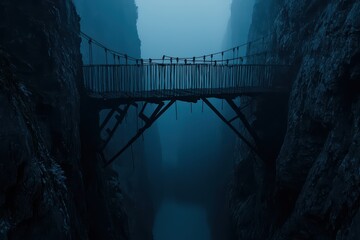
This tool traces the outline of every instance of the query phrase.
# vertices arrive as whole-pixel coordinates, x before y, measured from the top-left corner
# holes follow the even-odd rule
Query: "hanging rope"
[[[258,42],[262,40],[262,44],[265,45],[264,40],[274,34],[269,34],[262,37],[237,46],[223,51],[200,56],[182,58],[164,55],[161,59],[151,59],[151,63],[159,64],[167,62],[172,63],[175,58],[177,63],[184,61],[186,65],[191,60],[193,64],[201,62],[205,64],[207,63],[211,64],[215,63],[216,64],[224,63],[228,64],[229,60],[234,63],[242,63],[244,58],[248,58],[250,56],[240,56],[240,47],[246,47],[250,49],[252,44]],[[140,60],[141,64],[150,63],[150,61],[145,61],[134,57],[128,56],[128,55],[108,48],[100,42],[95,40],[85,33],[81,32],[80,34],[82,38],[87,39],[89,44],[89,64],[92,65],[93,63],[93,44],[100,48],[104,49],[105,52],[106,64],[108,64],[108,53],[119,57],[120,58],[125,58],[125,62],[128,66],[130,60],[138,65]],[[224,59],[225,54],[232,51],[233,53],[233,57],[228,59]],[[211,60],[205,60],[210,56]],[[256,54],[264,54],[264,52]]]
[[[132,165],[133,169],[132,169],[134,172],[135,168],[135,162],[134,155],[133,146],[131,143],[131,149],[132,163],[133,167]]]
[[[219,52],[213,53],[206,55],[205,56],[205,57],[214,57],[220,55],[224,55],[222,54],[230,52],[235,50],[233,49],[240,49],[240,47],[247,47],[249,44],[258,42],[262,40],[263,38],[267,38],[273,35],[273,33],[270,33],[270,34],[263,36],[254,40],[250,41],[246,43],[241,44],[235,47],[230,48],[226,50]],[[193,59],[190,57],[186,57],[184,58],[180,58],[178,59],[183,60],[188,59],[186,60]],[[198,59],[202,59],[204,56],[204,55],[200,56],[194,58]],[[174,56],[169,56],[165,55],[165,57],[170,58]]]
[[[178,109],[177,100],[175,103],[176,119],[177,121],[178,119]]]

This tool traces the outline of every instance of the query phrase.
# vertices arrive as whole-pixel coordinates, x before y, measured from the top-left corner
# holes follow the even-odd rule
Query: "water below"
[[[210,228],[207,221],[207,217],[206,210],[200,206],[188,204],[188,203],[177,202],[176,200],[164,200],[157,213],[155,219],[154,227],[153,232],[154,240],[211,240]]]

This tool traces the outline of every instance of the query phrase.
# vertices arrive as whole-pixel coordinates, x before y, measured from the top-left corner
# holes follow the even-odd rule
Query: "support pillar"
[[[106,196],[107,192],[107,187],[104,180],[104,171],[102,162],[99,154],[100,140],[99,110],[93,100],[82,95],[80,110],[80,128],[81,150],[81,163],[83,171],[83,175],[82,176],[85,188],[87,214],[89,238],[90,240],[103,239],[113,239],[113,232],[109,231],[109,229],[115,229],[112,221],[111,214]]]

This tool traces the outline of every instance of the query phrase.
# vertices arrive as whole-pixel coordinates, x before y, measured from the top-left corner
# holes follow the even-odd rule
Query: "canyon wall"
[[[130,234],[127,214],[124,209],[124,195],[120,188],[117,175],[110,169],[104,169],[96,153],[98,122],[91,120],[98,114],[87,103],[87,99],[82,88],[82,61],[80,51],[80,20],[71,1],[5,1],[0,2],[0,12],[2,19],[0,26],[0,96],[2,100],[0,110],[0,176],[0,239],[60,239],[128,239]]]
[[[78,16],[71,2],[67,1],[19,1],[15,2],[6,0],[0,2],[0,14],[2,18],[0,25],[0,95],[1,99],[0,116],[1,121],[0,132],[0,185],[0,239],[87,239],[86,212],[84,192],[80,162],[79,116],[79,97],[77,86],[81,78],[81,64]]]
[[[252,20],[253,8],[255,0],[232,0],[231,9],[231,13],[229,21],[228,26],[224,40],[225,49],[229,49],[229,48],[238,46],[247,42],[248,34]],[[242,47],[239,51],[240,55],[242,56],[246,54],[246,47]]]
[[[243,145],[239,143],[239,158],[236,169],[236,175],[231,193],[231,207],[233,211],[233,221],[236,227],[238,239],[333,239],[350,240],[359,238],[360,214],[359,210],[360,196],[359,188],[360,182],[359,136],[360,46],[360,1],[325,1],[311,0],[307,1],[283,0],[266,1],[258,0],[255,5],[252,25],[249,34],[249,40],[265,37],[267,51],[266,62],[274,64],[291,64],[293,77],[283,78],[292,85],[289,97],[278,101],[267,101],[266,105],[261,107],[261,100],[256,99],[247,114],[253,125],[260,135],[281,136],[277,141],[267,143],[268,148],[276,150],[263,161],[256,160]],[[256,53],[264,47],[259,44],[248,48],[248,54]],[[270,127],[273,121],[286,121],[284,125],[279,125],[275,128]],[[278,106],[279,102],[288,101],[288,106]],[[277,113],[282,110],[287,112],[287,117]],[[277,135],[268,134],[274,129],[278,131]],[[274,108],[264,115],[267,107]],[[265,125],[259,127],[261,120]]]

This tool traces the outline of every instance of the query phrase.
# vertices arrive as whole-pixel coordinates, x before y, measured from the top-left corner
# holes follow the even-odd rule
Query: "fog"
[[[231,0],[136,0],[139,15],[138,24],[138,30],[140,38],[142,42],[141,50],[143,58],[156,57],[161,57],[163,53],[172,56],[188,56],[201,55],[222,49],[222,44],[230,15]]]

